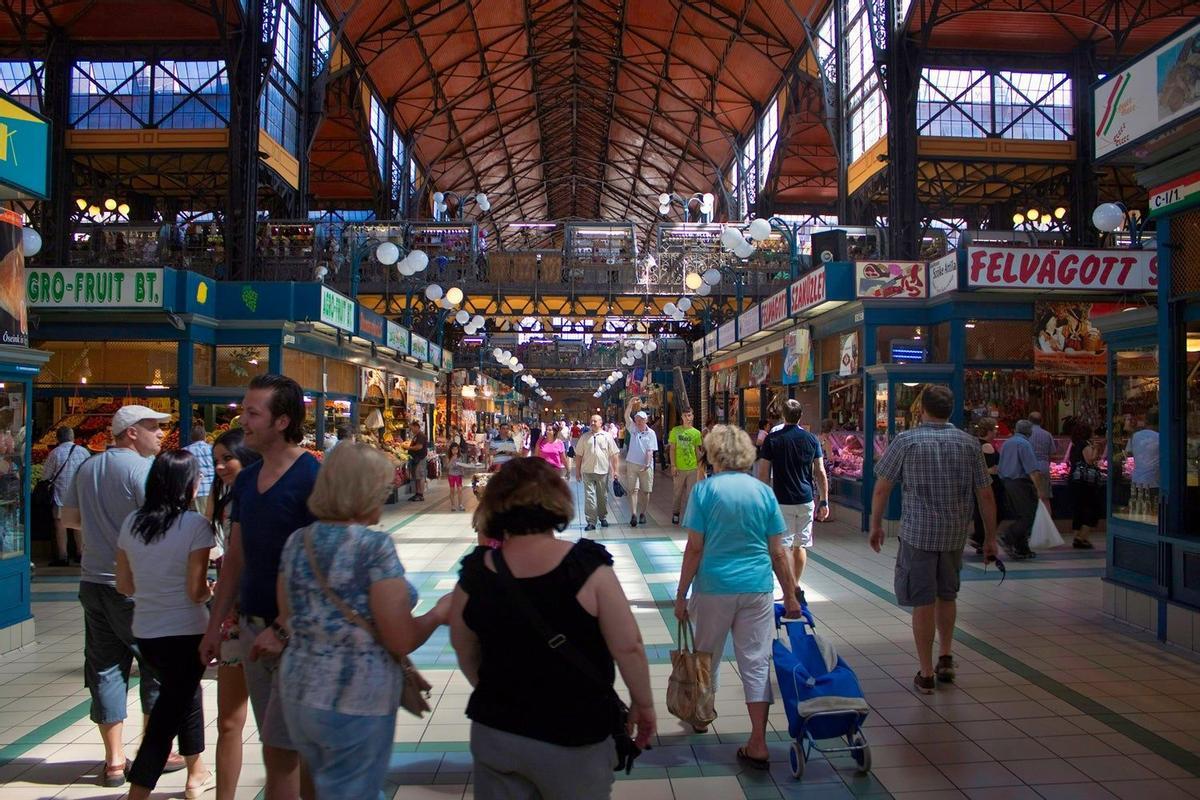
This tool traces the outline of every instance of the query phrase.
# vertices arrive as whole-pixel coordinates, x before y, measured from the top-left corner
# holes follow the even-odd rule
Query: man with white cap
[[[141,675],[140,692],[143,714],[148,716],[158,696],[158,682],[151,667],[141,659],[132,631],[134,600],[116,592],[116,564],[117,540],[124,519],[144,503],[146,479],[154,456],[160,451],[164,435],[160,424],[170,416],[141,405],[125,405],[115,412],[111,425],[114,445],[106,452],[88,459],[80,466],[63,499],[62,518],[67,528],[81,529],[83,544],[79,598],[84,610],[84,659],[85,683],[91,694],[91,719],[99,726],[105,750],[106,762],[100,777],[101,786],[118,787],[125,783],[126,760],[124,750],[123,723],[126,716],[128,681],[133,660],[137,658]],[[173,753],[165,771],[174,771],[184,768],[183,759]]]
[[[637,398],[632,398],[625,408],[626,429],[629,437],[629,443],[626,456],[627,488],[630,498],[631,516],[630,523],[631,527],[646,523],[645,513],[653,487],[655,453],[658,449],[657,435],[648,424],[648,414],[643,410],[638,410],[631,416],[634,406],[641,406]]]

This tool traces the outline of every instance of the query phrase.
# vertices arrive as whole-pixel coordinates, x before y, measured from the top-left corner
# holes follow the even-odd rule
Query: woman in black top
[[[996,499],[997,514],[1001,516],[1004,506],[1004,485],[998,474],[999,453],[993,443],[997,425],[992,417],[983,417],[975,425],[975,435],[979,440],[988,472],[991,477],[992,489]],[[974,530],[971,536],[971,543],[977,554],[981,555],[985,536],[983,522],[977,502],[974,511]]]
[[[1080,422],[1074,427],[1068,459],[1069,469],[1069,489],[1072,502],[1072,517],[1073,547],[1077,549],[1095,549],[1089,539],[1090,529],[1097,525],[1103,507],[1103,483],[1095,466],[1098,455],[1091,443],[1093,429]]]
[[[490,480],[472,522],[481,535],[504,542],[499,551],[481,547],[464,559],[451,608],[451,638],[461,668],[474,690],[468,704],[477,797],[539,797],[547,800],[609,798],[615,759],[610,693],[598,684],[614,681],[614,658],[631,695],[630,722],[636,725],[638,746],[645,747],[655,731],[655,714],[644,648],[637,625],[605,547],[584,538],[574,544],[554,538],[573,517],[572,494],[557,472],[545,460],[534,458],[508,461]],[[563,633],[568,643],[552,649],[538,628]],[[497,554],[512,577],[502,579],[495,570]],[[574,659],[582,660],[592,667],[586,674]]]

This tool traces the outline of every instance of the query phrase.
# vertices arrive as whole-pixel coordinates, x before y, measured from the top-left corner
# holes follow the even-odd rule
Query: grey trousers
[[[606,519],[608,511],[607,506],[608,486],[609,476],[605,474],[594,474],[582,472],[584,490],[585,512],[585,518],[588,524],[596,524],[599,519]]]
[[[1005,536],[1008,543],[1018,552],[1026,552],[1037,510],[1038,498],[1038,489],[1034,481],[1028,477],[1021,479],[1004,479],[1004,486],[1010,514],[1013,520]]]
[[[474,762],[475,796],[483,800],[605,800],[610,799],[616,761],[615,745],[610,737],[597,744],[577,747],[564,747],[502,731],[475,722],[471,724],[470,747]]]

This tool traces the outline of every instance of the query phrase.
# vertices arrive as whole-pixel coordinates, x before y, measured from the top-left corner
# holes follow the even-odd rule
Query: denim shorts
[[[384,786],[392,753],[395,730],[396,712],[379,716],[359,716],[312,708],[296,703],[287,703],[282,710],[295,747],[310,772],[317,798],[345,797],[360,800],[382,800]]]
[[[79,598],[84,614],[84,678],[91,695],[91,720],[98,724],[111,724],[123,721],[127,715],[129,679],[133,661],[137,658],[140,674],[139,690],[143,714],[149,715],[158,696],[159,684],[154,670],[142,657],[132,633],[134,600],[118,593],[114,586],[84,581],[79,584]]]

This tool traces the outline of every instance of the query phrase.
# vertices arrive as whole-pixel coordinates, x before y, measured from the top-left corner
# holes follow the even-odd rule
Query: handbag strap
[[[308,563],[325,597],[336,607],[346,620],[366,631],[379,643],[378,633],[374,625],[362,615],[354,609],[329,586],[326,577],[318,566],[312,539],[312,527],[305,529],[303,539]]]
[[[682,651],[695,652],[695,644],[694,629],[690,617],[685,620],[677,622],[677,637],[679,641],[679,649]]]
[[[517,609],[550,650],[559,654],[563,659],[571,664],[590,681],[608,691],[616,692],[613,685],[604,679],[598,670],[580,654],[564,633],[554,631],[535,607],[516,581],[505,561],[500,549],[490,551],[498,578],[507,591]]]
[[[52,485],[65,469],[69,462],[72,454],[78,446],[76,443],[72,443],[72,447],[68,452],[68,456],[49,480]]]

